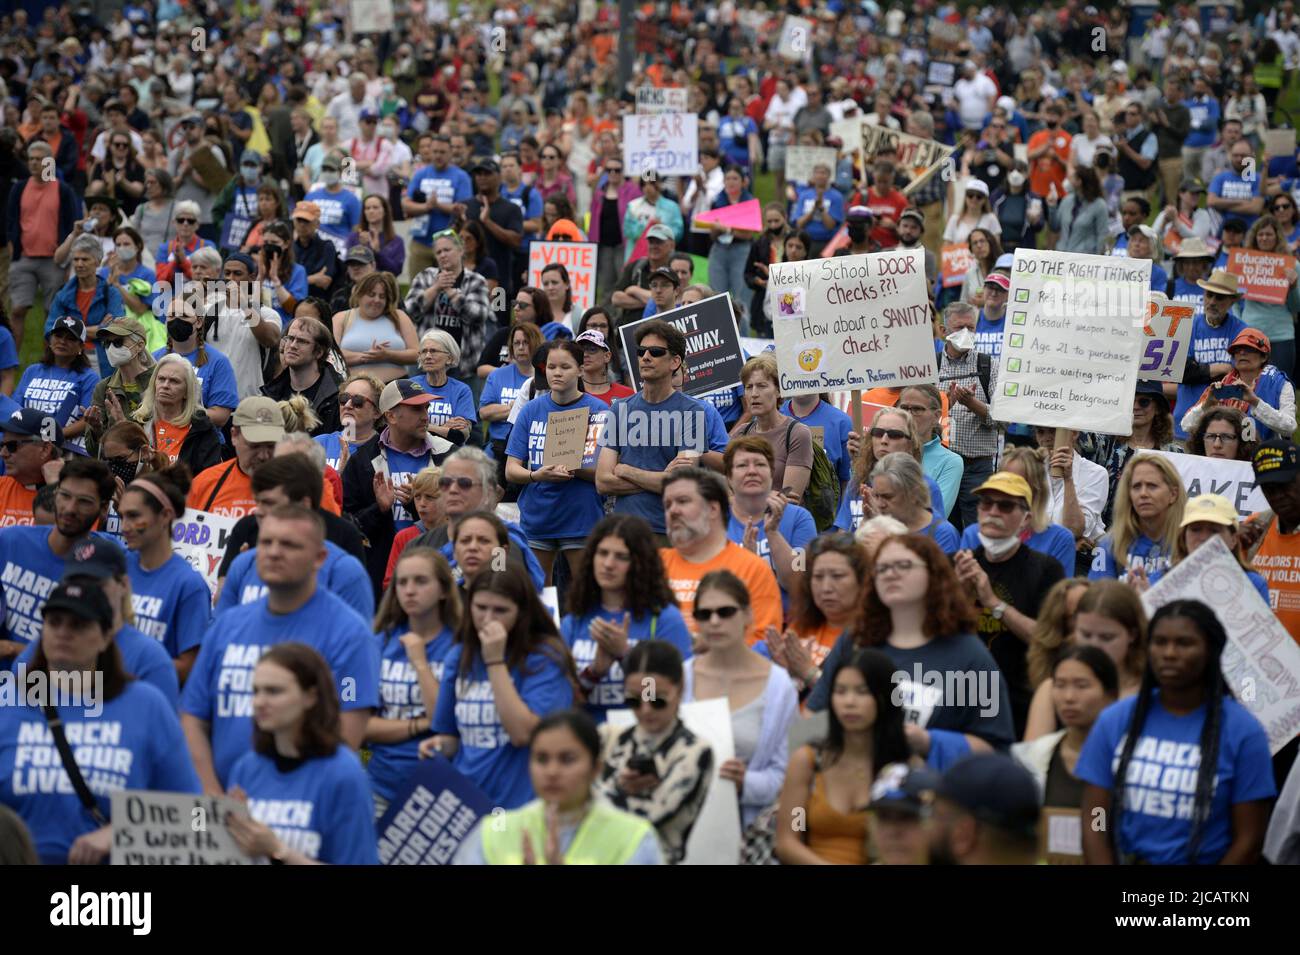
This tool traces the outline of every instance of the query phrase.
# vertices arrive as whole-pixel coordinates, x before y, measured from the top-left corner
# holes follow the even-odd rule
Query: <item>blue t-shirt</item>
[[[667,606],[657,614],[629,618],[628,650],[643,640],[662,640],[676,646],[685,661],[693,656],[692,640],[683,616],[677,606]],[[610,611],[603,608],[583,615],[568,614],[562,620],[561,633],[573,656],[576,668],[580,672],[595,660],[598,648],[596,641],[590,637],[590,628],[594,619],[598,618],[620,625],[625,611]],[[608,673],[594,686],[588,697],[586,709],[597,722],[605,722],[607,711],[625,707],[625,675],[620,661],[614,661]]]
[[[759,135],[757,126],[751,117],[744,115],[738,119],[728,114],[720,119],[718,125],[718,141],[728,162],[748,168],[751,163],[749,148],[749,135]]]
[[[1251,175],[1248,180],[1230,170],[1224,170],[1215,175],[1208,188],[1208,193],[1216,197],[1238,200],[1250,200],[1260,195],[1261,179],[1260,175]],[[1243,220],[1248,230],[1259,216],[1244,213],[1232,213],[1232,216]]]
[[[486,667],[477,655],[465,675],[459,672],[462,649],[458,644],[444,660],[444,674],[432,727],[434,734],[459,736],[459,748],[453,760],[453,767],[469,778],[495,805],[508,809],[518,808],[534,798],[528,765],[529,749],[513,745],[500,721]],[[539,718],[574,705],[574,691],[562,666],[546,652],[529,654],[522,668],[511,671],[511,678],[524,705]]]
[[[42,632],[42,609],[46,599],[65,574],[65,560],[50,549],[49,539],[52,529],[46,526],[14,526],[0,530],[0,584],[4,587],[5,613],[4,638],[18,642],[28,643],[38,639]],[[96,532],[97,537],[108,539]]]
[[[236,187],[231,198],[232,203],[223,220],[219,246],[224,255],[238,250],[242,247],[259,216],[257,207],[258,193],[258,186],[242,185]]]
[[[331,192],[324,187],[305,194],[305,200],[314,202],[320,209],[319,232],[333,242],[341,256],[346,250],[346,239],[361,220],[362,206],[360,199],[352,192],[346,188],[342,188],[337,192]]]
[[[520,522],[527,539],[546,540],[585,537],[604,516],[603,498],[596,490],[594,482],[575,477],[565,482],[535,481],[526,485],[519,495]],[[592,414],[607,412],[608,407],[602,400],[581,393],[577,400],[561,406],[548,392],[532,399],[522,408],[510,433],[506,449],[507,456],[516,459],[530,472],[540,469],[544,459],[548,417],[551,413],[586,408]]]
[[[1171,553],[1163,550],[1160,544],[1140,534],[1130,546],[1123,569],[1118,566],[1112,550],[1112,540],[1109,533],[1099,541],[1093,554],[1093,561],[1088,574],[1090,580],[1106,578],[1115,579],[1125,579],[1129,569],[1139,564],[1143,565],[1149,580],[1152,573],[1167,570],[1170,564]]]
[[[317,576],[318,587],[331,593],[343,601],[365,621],[374,617],[374,590],[365,568],[357,558],[331,542],[325,541],[327,556]],[[256,550],[255,546],[239,554],[230,564],[214,613],[219,614],[235,606],[253,603],[266,596],[267,590],[258,573],[256,565]]]
[[[1062,525],[1052,523],[1042,531],[1031,534],[1023,541],[1029,548],[1058,560],[1066,576],[1073,576],[1076,563],[1076,551],[1074,535]],[[973,524],[965,527],[961,535],[960,548],[973,550],[981,546],[978,535],[978,526]]]
[[[390,480],[394,487],[402,487],[408,485],[419,472],[433,463],[432,453],[427,448],[416,455],[399,451],[381,442],[379,450],[387,465]],[[392,515],[395,531],[399,531],[411,526],[415,523],[404,505],[395,496],[392,508]]]
[[[824,450],[844,489],[851,478],[852,462],[847,448],[848,437],[852,430],[852,420],[850,416],[826,401],[820,401],[808,416],[800,417],[794,411],[789,400],[780,408],[782,413],[810,427],[822,427]]]
[[[778,529],[791,548],[796,550],[805,548],[818,534],[815,522],[809,511],[799,505],[787,504],[782,514]],[[772,560],[770,543],[767,537],[764,522],[760,519],[757,523],[757,555],[766,561],[776,576],[776,567]],[[732,510],[727,529],[727,539],[743,546],[745,527]],[[789,595],[777,576],[781,594],[783,611],[789,612]]]
[[[409,631],[409,626],[404,625],[375,636],[379,650],[381,668],[379,689],[381,702],[378,716],[383,719],[407,721],[431,715],[422,697],[417,671],[410,661],[400,638]],[[368,743],[371,756],[366,767],[375,793],[390,802],[419,761],[418,746],[424,736],[393,743]],[[445,658],[455,644],[453,632],[445,626],[442,631],[425,645],[425,655],[435,680],[442,684]]]
[[[513,361],[489,373],[481,393],[479,403],[480,410],[486,406],[494,404],[512,405],[521,390],[531,378],[520,371]],[[509,436],[511,428],[508,417],[489,423],[489,438],[494,441],[503,441]]]
[[[978,317],[975,331],[976,339],[974,347],[976,351],[987,354],[996,362],[1001,353],[1004,329],[1006,320],[1005,312],[1002,319],[995,322],[986,318],[981,308]]]
[[[204,351],[208,361],[200,368],[195,363],[198,356],[197,347],[189,353],[180,353],[195,369],[196,376],[199,380],[201,403],[206,410],[216,407],[235,409],[239,404],[238,388],[232,365],[227,357],[211,345],[205,343]],[[157,360],[167,354],[169,350],[165,347],[154,352],[153,357]]]
[[[63,427],[81,420],[85,409],[92,404],[94,391],[100,379],[99,375],[90,367],[77,371],[43,363],[37,363],[28,366],[23,372],[14,391],[13,398],[20,406],[37,409],[50,415]],[[84,435],[69,442],[84,448]]]
[[[258,661],[271,646],[292,640],[310,645],[325,658],[338,685],[342,710],[371,710],[378,706],[378,654],[369,625],[338,597],[318,588],[310,600],[296,612],[282,615],[272,614],[265,599],[252,604],[240,605],[217,615],[201,643],[200,652],[182,693],[181,711],[209,723],[214,766],[219,780],[226,786],[230,771],[239,757],[250,750],[252,737],[252,675]]]
[[[662,472],[681,450],[694,450],[701,453],[725,451],[729,435],[712,405],[675,391],[662,402],[651,404],[639,393],[613,402],[600,445],[618,452],[620,463],[648,471]],[[661,495],[642,492],[615,497],[614,513],[637,515],[646,520],[654,532],[662,534],[666,531]]]
[[[153,686],[161,692],[174,709],[179,705],[179,684],[176,669],[171,659],[158,643],[130,624],[125,624],[114,636],[126,670],[141,680]],[[16,659],[14,665],[23,664],[31,666],[39,641],[32,641]]]
[[[1191,98],[1183,101],[1183,105],[1190,111],[1190,124],[1189,131],[1184,141],[1184,146],[1192,148],[1205,148],[1213,145],[1217,137],[1221,112],[1218,100],[1213,95],[1200,98]]]
[[[808,235],[814,242],[826,242],[833,236],[845,219],[843,195],[836,189],[827,187],[822,197],[824,208],[836,224],[833,228],[827,228],[820,214],[814,215],[805,228]],[[810,213],[817,201],[816,189],[809,184],[798,189],[789,217],[792,224]]]
[[[111,817],[111,793],[122,790],[148,790],[198,794],[201,789],[176,712],[159,690],[141,680],[134,680],[115,698],[102,703],[102,712],[91,718],[89,710],[66,706],[58,709],[66,736],[86,782],[104,816]],[[0,707],[0,802],[17,812],[30,830],[42,864],[66,864],[72,843],[80,836],[99,828],[72,788],[41,708],[18,704]]]
[[[327,465],[337,471],[341,471],[342,449],[341,431],[317,436],[313,439],[325,449]],[[349,442],[348,450],[351,456],[363,442]]]
[[[467,173],[459,167],[450,164],[440,171],[432,165],[423,166],[411,178],[407,193],[414,201],[421,192],[423,200],[435,199],[442,203],[468,202],[474,195],[473,186]],[[426,246],[432,245],[432,235],[447,228],[450,223],[450,215],[441,212],[433,211],[413,219],[411,239]]]
[[[839,530],[855,532],[863,520],[863,511],[860,489],[851,479],[845,488],[833,526]],[[937,515],[947,513],[941,490],[933,478],[925,473],[924,477],[930,492],[930,510]]]
[[[229,786],[239,785],[248,795],[249,815],[270,827],[285,846],[298,851],[310,858],[331,865],[378,865],[377,838],[374,827],[374,804],[368,779],[357,755],[341,742],[330,756],[309,758],[287,772],[281,772],[272,756],[248,751],[231,768]]]
[[[1119,851],[1155,864],[1186,864],[1201,754],[1200,741],[1207,710],[1205,704],[1193,712],[1178,717],[1164,708],[1157,688],[1127,770],[1118,834]],[[1231,842],[1231,806],[1274,797],[1276,793],[1267,734],[1254,716],[1229,696],[1224,698],[1217,770],[1210,813],[1204,824],[1196,863],[1213,864],[1220,860]],[[1107,707],[1098,717],[1080,753],[1074,775],[1083,782],[1113,791],[1115,774],[1137,699],[1131,696]]]
[[[5,370],[16,367],[20,364],[14,338],[7,327],[0,326],[0,370]],[[149,274],[152,282],[152,273]]]
[[[155,640],[172,659],[198,645],[211,620],[211,591],[202,576],[183,558],[175,554],[155,571],[143,570],[138,551],[127,551],[127,562],[132,591],[132,605],[138,629]]]
[[[505,524],[511,542],[517,550],[534,585],[540,593],[544,586],[545,574],[532,550],[529,545],[522,529],[518,524],[506,520]],[[447,558],[454,570],[457,566],[454,556],[454,544],[449,541],[440,548],[442,554]]]
[[[1212,363],[1232,364],[1227,349],[1236,336],[1247,327],[1244,321],[1236,315],[1229,313],[1218,328],[1210,326],[1203,313],[1203,294],[1200,299],[1202,306],[1201,313],[1194,317],[1190,343],[1191,355],[1200,363],[1207,366]],[[1208,386],[1204,383],[1192,385],[1179,384],[1174,412],[1175,437],[1185,441],[1190,435],[1181,428],[1181,421],[1185,414],[1200,398]]]
[[[1151,270],[1150,285],[1150,290],[1164,294],[1168,285],[1168,276],[1165,270],[1160,266],[1153,262]]]
[[[937,515],[932,515],[932,522],[920,533],[924,536],[928,536],[938,544],[945,554],[950,556],[960,549],[960,540],[956,528],[947,520]]]
[[[472,390],[463,382],[449,376],[443,386],[434,386],[426,375],[423,383],[435,397],[427,406],[430,425],[441,425],[452,418],[461,417],[474,424],[478,421],[477,409],[473,400]]]
[[[724,426],[728,431],[739,419],[743,411],[743,387],[738,385],[733,388],[700,396],[700,400],[712,406],[717,412]]]
[[[305,268],[296,262],[292,267],[289,279],[283,283],[284,287],[296,302],[300,302],[309,296],[308,278]],[[274,309],[280,317],[283,329],[287,329],[293,318],[292,314],[283,308],[277,295],[275,299]]]

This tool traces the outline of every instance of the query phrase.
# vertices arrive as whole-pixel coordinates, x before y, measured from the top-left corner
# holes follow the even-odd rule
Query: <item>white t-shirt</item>
[[[1098,540],[1106,531],[1101,518],[1109,493],[1109,475],[1104,467],[1086,459],[1076,453],[1073,459],[1072,475],[1077,499],[1084,516],[1084,536],[1090,540]],[[1048,476],[1052,499],[1051,508],[1051,520],[1056,523],[1064,524],[1062,518],[1064,503],[1064,481],[1051,475],[1049,467]]]
[[[960,120],[966,128],[978,129],[990,110],[990,101],[997,91],[991,79],[983,73],[976,73],[972,79],[960,79],[954,84],[953,91],[958,103]]]

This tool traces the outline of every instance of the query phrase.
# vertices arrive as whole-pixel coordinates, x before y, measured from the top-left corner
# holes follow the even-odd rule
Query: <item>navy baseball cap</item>
[[[112,608],[107,596],[99,585],[92,581],[77,580],[72,582],[62,582],[54,587],[41,610],[42,617],[47,616],[51,611],[60,610],[70,613],[83,620],[99,623],[106,630],[111,629],[113,620]]]
[[[403,378],[388,383],[382,391],[379,403],[379,409],[381,413],[391,410],[399,405],[418,405],[427,404],[435,399],[433,394],[427,390],[417,381],[407,378]]]
[[[1033,776],[1010,757],[996,753],[982,753],[965,757],[950,767],[939,781],[934,794],[961,807],[974,817],[998,829],[1027,836],[1036,836],[1041,811],[1039,791]]]
[[[75,577],[89,577],[98,580],[114,577],[124,576],[128,573],[125,553],[122,548],[113,541],[97,536],[87,536],[73,543],[65,562],[64,580]]]
[[[77,317],[70,315],[64,315],[55,320],[50,329],[44,337],[47,341],[57,332],[61,331],[71,335],[82,342],[86,341],[86,331],[84,323]]]
[[[891,763],[883,768],[873,784],[868,810],[888,810],[904,812],[921,817],[932,803],[939,778],[938,774],[926,767],[912,767],[905,763]]]
[[[1253,455],[1252,463],[1257,484],[1285,484],[1294,481],[1300,474],[1300,449],[1292,442],[1280,439],[1275,439],[1262,444]]]
[[[14,412],[8,420],[3,423],[2,430],[7,433],[33,437],[38,437],[58,445],[63,444],[63,430],[57,420],[47,412],[37,409],[24,407]]]

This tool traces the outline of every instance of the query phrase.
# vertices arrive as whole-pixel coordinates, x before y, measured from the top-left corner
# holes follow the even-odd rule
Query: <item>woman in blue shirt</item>
[[[226,824],[234,840],[248,856],[268,858],[272,864],[308,865],[321,864],[378,865],[378,857],[370,783],[357,755],[341,741],[339,699],[329,665],[317,651],[304,644],[292,641],[273,645],[260,659],[253,673],[253,748],[234,763],[227,786],[231,796],[248,802],[249,814],[227,816]]]
[[[1108,707],[1097,720],[1078,759],[1074,775],[1085,783],[1083,809],[1084,819],[1107,818],[1106,827],[1083,826],[1083,852],[1088,864],[1142,863],[1157,864],[1252,864],[1258,860],[1264,839],[1270,801],[1276,794],[1267,734],[1256,718],[1235,700],[1222,674],[1221,661],[1228,636],[1212,609],[1199,601],[1176,600],[1160,608],[1150,622],[1149,661],[1138,694]]]
[[[506,453],[506,442],[511,430],[508,418],[515,398],[533,374],[533,354],[543,345],[543,337],[537,325],[527,321],[517,321],[512,328],[509,338],[509,362],[493,371],[488,375],[479,399],[479,412],[483,421],[487,422],[492,454],[498,463],[498,481],[504,487],[506,483],[504,473]]]
[[[307,275],[304,267],[294,262],[294,237],[290,226],[282,221],[271,223],[264,227],[262,235],[262,244],[255,257],[258,264],[258,281],[271,293],[272,305],[281,318],[282,325],[287,329],[297,303],[309,295]]]
[[[80,705],[61,688],[56,701],[61,732],[73,744],[73,755],[92,801],[86,806],[67,782],[53,729],[40,707],[23,704],[0,707],[0,802],[16,811],[30,830],[43,864],[99,864],[111,851],[111,793],[124,789],[200,793],[200,785],[174,708],[156,688],[128,674],[112,637],[113,610],[102,588],[80,582],[55,586],[44,605],[42,635],[28,672],[43,671],[55,687],[79,686],[79,678],[91,673],[97,681],[95,706]],[[95,746],[76,745],[94,739]]]
[[[595,466],[584,461],[587,441],[591,415],[609,410],[604,401],[580,392],[580,379],[584,356],[581,345],[569,340],[557,340],[547,344],[544,368],[539,370],[537,385],[545,384],[548,390],[529,401],[520,412],[506,444],[506,479],[512,483],[526,485],[519,496],[520,522],[530,546],[545,571],[548,586],[552,581],[552,569],[557,552],[563,551],[571,565],[586,543],[587,535],[604,514],[603,498],[595,488]],[[545,464],[547,438],[553,416],[581,410],[587,410],[577,424],[583,457],[574,457],[570,463]],[[570,438],[575,426],[570,423]]]
[[[880,513],[899,519],[910,532],[933,538],[946,555],[952,556],[959,548],[959,536],[954,526],[930,508],[930,493],[921,467],[911,455],[905,452],[894,452],[886,455],[877,462],[870,473],[870,485],[873,499]]]
[[[471,388],[466,383],[448,376],[448,370],[459,365],[461,354],[460,346],[448,332],[440,329],[431,329],[422,335],[419,345],[419,366],[425,377],[425,382],[435,398],[428,406],[429,432],[456,445],[462,445],[479,423]]]
[[[1124,580],[1138,567],[1149,578],[1151,574],[1168,569],[1182,520],[1187,497],[1181,477],[1166,457],[1150,452],[1136,454],[1126,465],[1116,489],[1113,525],[1097,546],[1088,578],[1095,579],[1106,577]]]
[[[528,739],[542,717],[574,705],[576,682],[572,659],[536,589],[525,574],[508,571],[484,571],[473,579],[467,597],[468,610],[457,633],[457,645],[447,656],[432,729],[436,735],[420,743],[419,752],[425,758],[441,752],[497,805],[510,809],[525,805],[534,795],[528,771]]]
[[[418,762],[418,740],[428,735],[443,675],[443,661],[454,645],[454,635],[461,622],[461,602],[447,558],[430,547],[410,547],[401,554],[374,621],[381,654],[380,693],[381,709],[369,719],[365,739],[372,755],[367,766],[374,792],[377,816],[382,815],[391,799]]]
[[[378,406],[384,386],[381,381],[368,373],[358,372],[348,376],[339,389],[339,399],[341,431],[317,436],[313,439],[325,449],[327,465],[342,473],[350,455],[375,436],[380,417]]]
[[[85,410],[93,404],[94,392],[100,377],[92,368],[84,350],[85,327],[81,320],[73,315],[66,315],[56,319],[45,337],[46,345],[41,360],[25,368],[12,397],[19,406],[34,408],[49,414],[62,426],[64,437],[72,445],[84,449],[86,440],[83,435],[88,423],[84,416]]]
[[[730,292],[734,300],[741,300],[746,293],[745,268],[753,242],[758,233],[709,222],[708,227],[712,240],[708,257],[708,284],[716,293]],[[749,201],[754,198],[747,188],[747,175],[740,166],[733,165],[726,168],[724,175],[724,188],[711,205],[712,211]],[[747,322],[743,322],[741,332],[748,335]]]
[[[692,656],[691,637],[667,581],[652,530],[641,518],[628,515],[608,515],[595,526],[573,568],[573,575],[566,602],[568,611],[561,623],[561,634],[574,659],[580,688],[585,695],[588,710],[598,722],[604,722],[607,710],[624,706],[624,672],[621,665],[629,650],[643,640],[661,640],[675,645],[684,660]]]

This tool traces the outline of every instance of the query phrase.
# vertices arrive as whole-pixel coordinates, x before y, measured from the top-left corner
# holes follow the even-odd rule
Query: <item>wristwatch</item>
[[[1006,601],[1000,601],[998,604],[991,608],[991,615],[996,620],[1001,620],[1009,606]]]

